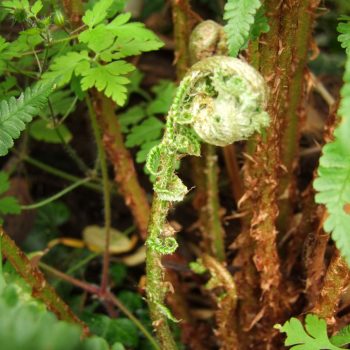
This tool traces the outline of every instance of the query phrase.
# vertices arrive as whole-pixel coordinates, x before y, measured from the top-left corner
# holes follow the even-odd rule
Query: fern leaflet
[[[228,22],[225,26],[225,31],[228,37],[228,41],[229,51],[231,56],[236,57],[241,49],[247,41],[250,33],[251,27],[254,23],[256,13],[261,6],[260,0],[228,0],[225,7],[224,19]]]
[[[329,215],[324,225],[325,231],[332,233],[332,237],[345,259],[350,265],[350,241],[349,237],[350,217],[350,141],[349,137],[350,133],[350,21],[348,22],[339,24],[338,29],[341,34],[339,38],[347,53],[347,59],[344,77],[344,85],[341,91],[342,100],[339,110],[339,114],[341,118],[341,122],[334,134],[335,140],[323,147],[323,153],[318,170],[318,177],[314,182],[314,188],[318,192],[316,196],[316,202],[325,205]]]
[[[38,84],[31,88],[27,88],[24,93],[23,92],[17,100],[13,96],[7,101],[5,100],[0,103],[0,156],[7,155],[8,151],[14,144],[13,140],[18,138],[20,134],[25,128],[26,123],[29,123],[35,115],[37,115],[44,106],[47,101],[47,99],[52,90],[52,84]]]
[[[279,325],[276,325],[275,328],[279,329],[281,333],[286,333],[287,337],[285,341],[285,346],[293,346],[289,349],[302,350],[342,350],[332,342],[333,338],[329,339],[327,332],[327,325],[325,320],[319,319],[317,315],[308,314],[305,319],[305,329],[300,321],[294,317],[287,321],[283,326]]]

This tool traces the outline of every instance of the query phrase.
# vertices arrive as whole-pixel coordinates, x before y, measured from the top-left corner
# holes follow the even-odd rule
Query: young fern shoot
[[[187,155],[200,156],[200,142],[218,146],[226,146],[236,141],[245,140],[255,133],[260,131],[269,124],[269,117],[265,110],[268,97],[267,87],[263,78],[254,68],[239,59],[222,56],[214,56],[201,60],[192,67],[181,82],[167,117],[166,129],[161,143],[153,148],[149,153],[146,165],[150,173],[156,176],[154,187],[155,194],[153,202],[148,232],[147,247],[147,295],[151,314],[162,348],[167,349],[177,349],[167,323],[167,318],[172,318],[170,311],[164,305],[164,301],[167,291],[166,285],[163,281],[163,271],[161,263],[161,255],[174,253],[178,245],[174,236],[175,232],[166,221],[167,214],[172,202],[177,202],[183,199],[188,190],[176,173],[176,168],[181,158]]]

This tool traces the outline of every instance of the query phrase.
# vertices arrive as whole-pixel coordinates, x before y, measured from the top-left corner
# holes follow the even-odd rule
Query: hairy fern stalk
[[[237,59],[221,56],[215,56],[203,60],[194,65],[183,79],[178,89],[167,118],[166,130],[161,143],[153,148],[149,153],[146,165],[150,173],[156,176],[154,187],[155,194],[149,226],[147,245],[147,294],[152,318],[158,332],[160,342],[164,349],[176,349],[175,343],[167,323],[167,318],[173,319],[169,310],[164,305],[164,299],[167,292],[167,286],[163,282],[163,271],[161,265],[161,255],[173,253],[177,247],[174,229],[165,221],[171,203],[181,201],[188,191],[186,187],[175,173],[179,161],[186,155],[200,156],[200,143],[204,142],[213,145],[224,146],[240,140],[244,140],[268,125],[269,119],[265,109],[267,101],[267,87],[261,75],[247,64]]]

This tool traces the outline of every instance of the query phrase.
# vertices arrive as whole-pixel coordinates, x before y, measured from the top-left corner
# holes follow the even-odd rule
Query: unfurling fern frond
[[[0,102],[0,156],[7,155],[8,151],[14,144],[13,140],[18,138],[21,132],[25,129],[26,123],[29,123],[35,115],[37,115],[44,106],[50,93],[52,90],[52,86],[51,82],[46,84],[38,84],[31,88],[27,88],[20,96],[17,100],[13,96],[8,100],[4,100]]]
[[[314,188],[319,192],[316,196],[316,202],[325,205],[329,215],[324,225],[325,231],[332,233],[332,237],[345,259],[350,265],[350,159],[350,56],[350,19],[346,18],[347,22],[339,24],[338,29],[341,34],[338,38],[346,50],[347,56],[344,78],[344,85],[341,91],[342,98],[339,113],[341,120],[340,124],[334,134],[335,140],[323,147],[323,154],[320,160],[320,165],[318,171],[318,177],[314,183]]]
[[[260,0],[228,0],[225,7],[224,19],[228,22],[225,26],[225,31],[228,37],[228,41],[229,51],[231,56],[236,57],[241,49],[244,45],[248,39],[250,31],[255,19],[255,15],[258,10],[261,6]]]

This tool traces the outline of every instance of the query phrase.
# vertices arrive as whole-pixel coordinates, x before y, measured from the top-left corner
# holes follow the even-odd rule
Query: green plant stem
[[[100,161],[100,165],[102,176],[103,191],[104,203],[104,227],[106,231],[105,250],[104,249],[103,267],[101,283],[101,291],[106,292],[108,285],[108,281],[110,258],[109,248],[110,244],[111,224],[111,205],[110,190],[107,164],[106,155],[104,151],[100,130],[97,121],[96,115],[94,110],[89,96],[86,96],[86,103],[88,107],[90,120],[97,146],[98,154],[98,158]]]
[[[77,279],[62,272],[40,261],[39,266],[44,270],[56,277],[91,294],[95,295],[102,300],[104,300],[112,303],[122,311],[135,325],[141,332],[150,342],[155,350],[160,350],[159,346],[155,340],[145,327],[142,324],[119,299],[109,292],[103,292],[99,287]]]
[[[89,328],[80,320],[75,316],[68,306],[56,293],[54,289],[47,283],[41,271],[35,266],[31,262],[22,251],[18,248],[14,242],[5,232],[0,225],[1,250],[3,255],[11,264],[22,278],[29,284],[32,289],[32,293],[33,297],[37,298],[44,302],[47,307],[51,311],[61,320],[77,324],[82,327],[83,327],[84,335],[89,335]]]
[[[169,326],[167,318],[162,309],[165,299],[167,291],[167,287],[164,281],[164,269],[162,265],[161,258],[162,255],[154,249],[147,243],[146,255],[147,293],[147,299],[153,324],[156,330],[159,341],[162,349],[172,350],[176,350],[177,347]],[[157,194],[155,193],[152,204],[148,233],[148,240],[157,240],[165,225],[168,212],[170,208],[170,202],[168,201],[161,200]],[[160,163],[163,169],[167,169],[167,174],[173,174],[175,171],[175,164],[174,159],[162,153]],[[164,177],[156,180],[158,182],[167,181],[165,173]]]
[[[211,145],[206,145],[206,155],[205,153],[206,161],[206,171],[205,169],[206,177],[207,199],[207,206],[206,211],[208,216],[206,220],[208,226],[205,228],[209,230],[208,234],[210,235],[211,245],[214,256],[216,256],[219,261],[226,261],[225,246],[225,240],[224,242],[225,232],[221,223],[220,208],[218,188],[218,169],[217,162],[216,147]]]
[[[157,342],[142,324],[122,303],[116,296],[111,293],[107,294],[109,300],[125,314],[139,329],[144,336],[149,340],[155,350],[160,350],[166,348],[160,348]]]
[[[85,258],[81,260],[77,263],[69,268],[66,272],[66,275],[71,275],[78,270],[86,265],[92,260],[101,255],[100,253],[92,253]],[[53,285],[56,289],[57,288],[60,282],[59,280],[57,283],[53,283]]]
[[[67,180],[71,182],[76,182],[80,181],[80,178],[65,172],[61,170],[44,163],[40,161],[25,155],[21,158],[26,162],[34,166],[39,169],[40,169],[57,177]],[[87,183],[82,184],[82,186],[99,192],[103,191],[102,187],[98,184],[92,183],[87,182]],[[113,188],[112,193],[115,193],[115,190]]]
[[[61,191],[50,197],[37,203],[36,203],[29,205],[22,205],[21,208],[23,210],[31,210],[39,208],[48,204],[58,199],[77,188],[78,187],[92,180],[90,178],[86,178],[81,180],[80,180]]]
[[[57,126],[58,126],[56,118],[55,118],[53,110],[52,105],[49,98],[48,99],[48,103],[49,109],[53,123],[54,127],[54,130],[60,140],[61,145],[69,157],[76,163],[77,167],[81,170],[83,174],[87,174],[86,175],[91,173],[91,169],[87,166],[83,159],[77,154],[76,150],[67,143]]]

